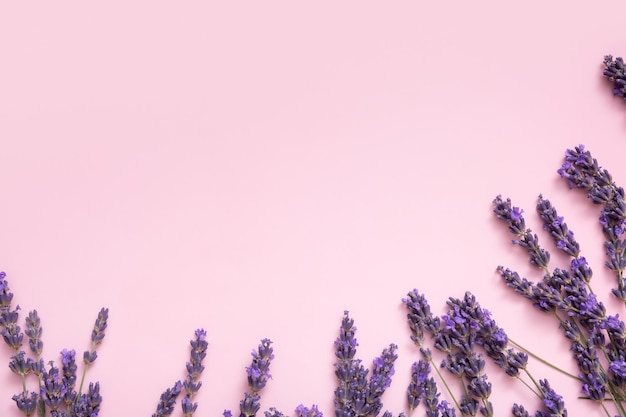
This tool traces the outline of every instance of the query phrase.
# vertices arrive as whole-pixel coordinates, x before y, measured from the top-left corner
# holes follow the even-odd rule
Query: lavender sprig
[[[267,339],[262,339],[261,343],[256,351],[253,350],[251,354],[253,358],[251,365],[246,368],[248,384],[252,392],[255,393],[263,389],[271,377],[269,366],[274,357],[273,353],[273,349],[271,346],[271,340]]]
[[[254,417],[261,407],[260,400],[260,396],[259,392],[263,389],[271,377],[270,372],[270,363],[274,359],[273,348],[271,347],[272,341],[266,338],[261,340],[257,350],[251,353],[253,359],[250,366],[246,368],[247,378],[250,391],[244,393],[244,397],[240,402],[240,417]],[[229,410],[225,410],[223,414],[226,417],[231,417],[233,413]]]
[[[523,215],[523,210],[518,207],[512,206],[510,199],[504,200],[499,194],[493,201],[494,208],[493,210],[497,218],[507,223],[510,231],[515,237],[512,242],[526,249],[529,255],[531,264],[546,271],[550,258],[549,252],[539,246],[537,235],[533,233],[530,229],[526,227]]]
[[[580,255],[580,246],[574,237],[574,233],[570,230],[565,222],[563,217],[559,216],[555,208],[554,208],[549,200],[545,199],[540,194],[536,208],[538,213],[544,224],[544,230],[548,231],[555,242],[557,248],[569,255],[576,258]]]
[[[43,349],[43,343],[41,339],[41,336],[43,332],[41,325],[41,321],[38,315],[37,310],[32,310],[26,318],[26,327],[25,334],[28,336],[30,349],[37,359],[41,356]]]
[[[182,383],[178,380],[171,388],[167,388],[161,395],[158,403],[156,408],[156,412],[152,414],[152,417],[165,417],[169,416],[173,413],[176,400],[181,392],[182,388]]]
[[[190,341],[191,347],[190,359],[186,366],[188,375],[186,380],[183,384],[186,393],[181,402],[184,417],[191,417],[197,408],[198,404],[192,401],[193,396],[198,392],[202,384],[199,378],[204,368],[202,364],[203,359],[206,357],[206,351],[209,343],[205,340],[206,336],[206,331],[203,329],[197,329],[195,333],[195,339]]]
[[[614,58],[610,55],[605,55],[603,62],[605,67],[602,74],[612,83],[613,89],[613,95],[621,97],[626,101],[626,81],[624,61],[621,57]]]
[[[616,274],[617,287],[612,290],[613,295],[626,303],[626,283],[624,279],[623,271],[626,266],[626,240],[622,239],[626,226],[626,203],[624,190],[615,184],[609,172],[605,169],[601,168],[597,161],[582,144],[572,149],[568,149],[565,154],[565,160],[562,165],[557,171],[562,178],[566,179],[570,188],[577,188],[586,190],[589,198],[596,204],[603,205],[599,221],[606,239],[605,246],[607,258],[605,265]]]
[[[20,327],[17,323],[19,318],[19,305],[12,309],[12,302],[14,295],[10,290],[5,271],[0,273],[0,334],[7,345],[13,349],[16,354],[21,348],[24,335]]]
[[[368,380],[369,370],[364,367],[361,360],[354,358],[358,344],[355,336],[356,328],[354,324],[354,320],[350,318],[349,312],[345,311],[343,316],[339,334],[334,343],[337,362],[335,364],[335,374],[338,381],[338,385],[335,390],[335,396],[334,400],[336,417],[377,416],[382,408],[381,397],[391,383],[391,377],[394,372],[393,364],[397,358],[396,352],[397,346],[393,344],[383,351],[382,355],[374,360],[372,377]]]
[[[83,358],[84,365],[80,383],[77,393],[78,398],[82,395],[82,391],[84,384],[87,368],[96,360],[97,356],[96,348],[102,341],[105,335],[104,331],[106,331],[108,319],[108,308],[101,308],[97,318],[95,321],[91,336],[91,345],[90,350],[84,351]]]

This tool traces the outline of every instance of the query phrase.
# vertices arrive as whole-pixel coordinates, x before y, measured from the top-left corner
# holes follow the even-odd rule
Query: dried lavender
[[[394,373],[393,365],[397,357],[396,353],[397,346],[391,343],[388,348],[384,349],[381,356],[374,359],[372,377],[368,379],[369,370],[364,367],[360,359],[354,359],[358,344],[355,336],[356,328],[354,324],[354,320],[350,318],[349,312],[345,310],[340,329],[339,335],[335,342],[335,354],[337,361],[335,365],[335,372],[338,382],[335,392],[334,404],[336,417],[377,416],[382,408],[381,397],[391,383],[391,377]]]
[[[613,95],[621,97],[626,100],[626,77],[624,73],[625,69],[624,63],[622,58],[618,57],[614,59],[611,55],[606,55],[603,60],[604,66],[603,75],[612,83],[613,89]]]
[[[108,316],[108,308],[101,308],[97,318],[95,321],[91,336],[91,345],[90,350],[84,352],[83,357],[84,366],[79,387],[76,395],[81,396],[87,369],[96,359],[97,355],[96,348],[102,341],[105,335],[104,332],[107,326]]]
[[[193,396],[198,392],[202,384],[199,378],[204,368],[202,362],[206,355],[208,344],[206,340],[206,331],[203,329],[197,329],[195,333],[195,339],[190,341],[191,347],[190,359],[186,366],[188,375],[186,380],[183,384],[185,391],[185,395],[181,401],[181,405],[184,417],[191,417],[197,408],[198,404],[192,401]]]
[[[156,412],[152,414],[152,417],[167,417],[173,413],[176,400],[181,392],[182,388],[182,383],[178,380],[171,388],[167,388],[161,395],[158,403],[156,408]]]
[[[573,233],[551,203],[540,195],[536,208],[546,230],[552,238],[557,249],[571,257],[569,269],[555,268],[552,272],[545,266],[543,280],[536,284],[525,279],[509,269],[499,266],[498,271],[510,287],[530,300],[539,309],[556,317],[565,337],[571,341],[571,350],[579,371],[577,378],[580,382],[582,395],[599,403],[607,413],[605,403],[610,400],[621,416],[626,416],[626,361],[626,333],[624,324],[617,315],[608,315],[604,305],[592,290],[591,283],[593,272],[586,259],[581,255],[580,246],[576,241]],[[617,275],[617,287],[612,290],[612,294],[626,302],[623,271],[626,266],[626,244],[622,237],[626,223],[626,206],[623,189],[615,184],[609,172],[601,167],[584,145],[566,150],[564,163],[557,172],[568,184],[570,188],[586,189],[588,198],[594,203],[602,206],[599,222],[606,239],[604,243],[607,257],[606,266]],[[498,218],[505,221],[511,230],[511,218],[503,214],[503,200],[498,197],[494,202],[494,212]],[[555,410],[550,410],[551,414],[564,413],[557,407],[560,403],[550,396],[551,392],[547,383],[542,388]],[[511,207],[510,202],[504,209],[505,213]]]
[[[297,406],[295,410],[297,417],[323,417],[323,413],[318,409],[317,405],[313,404],[311,408],[305,407],[305,406],[301,404]],[[266,416],[267,417],[267,413]]]
[[[261,340],[257,350],[253,350],[251,354],[253,358],[250,366],[246,367],[247,378],[250,391],[244,393],[244,397],[240,402],[240,417],[254,417],[261,407],[260,400],[260,396],[259,392],[263,389],[271,377],[270,370],[271,361],[274,359],[273,348],[271,347],[272,341],[266,338]],[[228,409],[223,412],[224,417],[232,417],[232,412]],[[283,413],[275,412],[281,414]]]
[[[434,317],[424,295],[413,289],[402,301],[407,309],[407,320],[412,333],[411,338],[419,348],[422,358],[413,364],[411,382],[407,390],[408,409],[411,413],[422,403],[428,415],[453,415],[457,411],[464,416],[473,416],[479,413],[484,416],[494,416],[494,409],[490,399],[492,387],[484,371],[485,364],[484,353],[490,358],[510,376],[519,380],[539,397],[543,399],[542,387],[526,369],[528,354],[509,346],[509,340],[504,330],[498,326],[488,310],[482,308],[475,297],[467,291],[462,299],[448,298],[448,312],[440,317]],[[435,379],[429,376],[431,367],[436,371],[438,378],[444,385],[453,405],[440,401]],[[424,336],[425,331],[430,334],[434,348],[444,353],[445,357],[440,364],[436,364]],[[439,369],[446,369],[456,383],[450,384]],[[453,385],[460,387],[460,397],[454,389]],[[522,379],[522,374],[526,376],[528,380]],[[514,407],[514,413],[520,409]]]
[[[582,144],[572,149],[568,149],[565,154],[565,159],[562,165],[557,171],[560,176],[566,180],[570,188],[586,189],[588,198],[594,203],[603,206],[599,220],[606,239],[604,245],[607,257],[606,266],[616,274],[617,287],[613,289],[612,293],[626,304],[626,284],[624,278],[623,271],[626,266],[626,241],[622,238],[626,225],[626,203],[623,189],[615,184],[610,173],[599,165],[597,161]]]
[[[5,272],[0,272],[0,331],[4,340],[15,352],[9,362],[9,367],[22,380],[22,392],[12,396],[18,409],[28,417],[36,412],[39,417],[44,417],[48,408],[51,416],[94,417],[98,415],[102,398],[99,393],[99,383],[90,383],[86,394],[76,390],[77,373],[76,354],[75,350],[63,349],[60,354],[61,369],[50,360],[47,369],[42,358],[43,346],[41,321],[36,310],[30,311],[25,320],[25,331],[23,332],[17,323],[19,318],[19,306],[12,308],[13,293],[10,291]],[[92,346],[91,351],[85,352],[85,364],[81,381],[81,388],[84,381],[87,365],[94,361],[96,357],[95,349],[103,340],[108,318],[108,310],[103,308],[100,312],[94,326],[91,338]],[[27,377],[32,374],[36,377],[37,389],[32,391],[27,388]],[[29,357],[22,347],[25,334],[28,338],[30,350],[34,357]]]

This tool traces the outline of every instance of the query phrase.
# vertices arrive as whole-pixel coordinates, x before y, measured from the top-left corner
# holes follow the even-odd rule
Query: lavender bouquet
[[[524,248],[529,255],[530,263],[542,271],[544,279],[537,283],[532,282],[507,268],[499,266],[498,271],[509,287],[527,299],[539,310],[554,317],[566,338],[570,341],[572,354],[578,366],[579,372],[575,377],[579,382],[585,398],[597,402],[610,417],[607,405],[615,408],[620,416],[626,416],[626,328],[618,313],[614,315],[607,314],[604,304],[598,299],[591,286],[592,270],[567,224],[550,202],[540,195],[536,207],[544,228],[551,236],[556,248],[571,259],[569,269],[549,268],[550,253],[540,246],[536,234],[526,227],[522,210],[499,196],[494,200],[494,211],[497,217],[505,222],[514,236],[513,243]],[[592,203],[602,206],[599,220],[605,239],[606,267],[615,273],[616,285],[611,291],[613,295],[626,304],[625,283],[623,273],[626,263],[626,242],[623,238],[626,215],[623,189],[614,183],[608,171],[601,168],[596,159],[581,145],[566,151],[564,163],[558,171],[559,175],[566,180],[570,188],[584,189]]]
[[[76,351],[64,349],[60,352],[60,368],[51,360],[46,367],[42,354],[43,349],[41,321],[36,310],[30,311],[25,320],[25,328],[23,332],[18,324],[19,316],[19,306],[12,307],[13,294],[10,290],[5,272],[0,272],[0,332],[5,342],[14,352],[8,367],[21,379],[22,391],[12,396],[18,409],[28,416],[36,412],[41,417],[46,415],[47,409],[52,417],[74,416],[79,417],[90,417],[98,415],[102,399],[99,392],[100,386],[98,382],[90,383],[85,393],[83,389],[87,370],[97,357],[96,347],[103,341],[108,318],[108,309],[102,307],[94,324],[91,336],[91,348],[83,353],[83,369],[78,382],[78,367],[76,361]],[[29,375],[33,375],[36,383],[36,390],[28,390]],[[24,335],[28,338],[30,355],[23,349]]]
[[[540,400],[540,409],[532,413],[521,404],[511,404],[510,413],[517,417],[568,416],[564,401],[545,378],[538,378],[528,370],[528,360],[535,359],[570,377],[579,386],[582,400],[595,402],[608,417],[616,414],[626,417],[626,326],[617,314],[610,315],[591,287],[593,272],[568,225],[549,200],[539,195],[535,209],[556,250],[570,259],[568,268],[551,268],[549,251],[539,244],[539,236],[526,226],[522,209],[498,195],[493,201],[493,212],[513,236],[512,243],[524,249],[531,263],[543,277],[539,282],[533,282],[507,267],[499,266],[495,269],[509,288],[530,302],[532,306],[553,319],[568,342],[578,373],[571,374],[533,354],[511,339],[470,291],[461,298],[448,298],[446,314],[434,316],[425,295],[414,289],[401,300],[405,308],[411,338],[420,356],[406,372],[412,376],[404,398],[409,417],[422,410],[429,417],[476,416],[495,417],[496,411],[491,399],[492,387],[486,372],[486,362],[490,361]],[[8,367],[21,380],[22,390],[12,396],[17,408],[27,417],[98,417],[102,401],[99,382],[85,382],[86,371],[97,358],[97,347],[103,341],[108,319],[108,309],[101,308],[92,330],[90,350],[84,351],[80,378],[75,350],[62,349],[59,364],[44,361],[41,321],[35,309],[25,317],[25,331],[19,325],[19,306],[13,306],[13,296],[4,272],[0,272],[0,335],[13,352]],[[608,171],[602,168],[582,144],[566,151],[564,161],[558,173],[572,189],[583,189],[592,203],[601,206],[599,221],[604,236],[605,266],[615,275],[616,283],[611,294],[626,305],[626,237],[626,206],[624,189],[616,185]],[[377,417],[383,410],[383,395],[391,384],[398,347],[391,342],[367,368],[356,356],[357,341],[354,321],[345,310],[335,342],[335,365],[334,409],[336,417]],[[208,347],[205,329],[197,329],[190,341],[190,356],[185,365],[186,378],[176,381],[161,394],[152,417],[164,417],[172,415],[178,402],[184,417],[193,417],[198,407],[195,397],[202,385],[201,378]],[[261,409],[261,393],[271,378],[270,366],[274,356],[271,339],[262,339],[245,370],[248,388],[239,403],[239,417],[255,417]],[[623,59],[606,55],[603,75],[613,84],[613,94],[626,99],[626,79]],[[323,417],[316,404],[309,407],[299,404],[294,411],[297,417]],[[269,406],[264,417],[286,417],[280,410]],[[226,408],[222,417],[233,417],[233,412]],[[382,417],[393,417],[393,412],[385,411]],[[29,345],[28,353],[23,347],[26,337]]]

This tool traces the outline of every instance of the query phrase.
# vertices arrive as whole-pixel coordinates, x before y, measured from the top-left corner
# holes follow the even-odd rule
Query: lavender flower
[[[543,404],[547,411],[538,411],[536,414],[537,417],[567,417],[567,411],[565,408],[562,396],[558,395],[550,386],[547,380],[540,380],[540,384]]]
[[[42,331],[40,319],[36,310],[32,310],[26,318],[26,328],[25,333],[29,339],[29,345],[31,350],[37,359],[40,357],[43,350],[43,343],[41,340]]]
[[[612,83],[613,91],[613,95],[621,97],[626,100],[626,77],[624,73],[625,69],[623,60],[620,56],[614,59],[611,55],[606,55],[603,60],[604,66],[603,75]]]
[[[85,351],[83,356],[85,364],[88,365],[94,362],[97,357],[96,348],[102,341],[105,335],[104,332],[107,326],[108,314],[108,308],[102,308],[99,313],[94,325],[92,332],[91,339],[91,348],[89,351]]]
[[[244,395],[244,399],[241,400],[240,405],[240,417],[254,417],[260,408],[260,396],[256,393],[250,393],[246,392]]]
[[[606,266],[616,273],[617,287],[611,291],[615,296],[626,303],[626,284],[624,280],[623,271],[626,266],[626,242],[622,238],[626,225],[626,203],[624,190],[613,182],[612,177],[608,171],[601,168],[597,161],[582,144],[572,149],[568,149],[565,154],[565,160],[561,168],[557,171],[560,176],[566,179],[570,188],[581,188],[587,190],[588,196],[595,204],[599,204],[603,206],[599,221],[606,239],[605,246],[607,258]]]
[[[49,371],[44,369],[42,377],[43,385],[41,388],[41,396],[46,406],[50,407],[53,411],[57,409],[63,404],[63,401],[67,392],[67,388],[63,381],[58,368],[57,369],[51,361]]]
[[[512,409],[512,413],[514,417],[531,417],[529,413],[525,410],[523,406],[516,404],[514,404]]]
[[[571,256],[578,257],[580,250],[579,244],[574,238],[573,231],[569,230],[567,225],[564,221],[563,217],[558,216],[556,209],[552,205],[549,200],[544,199],[542,195],[539,195],[539,200],[536,207],[538,213],[544,224],[544,229],[550,233],[556,244],[557,248]]]
[[[285,415],[281,412],[276,409],[277,408],[272,407],[271,406],[269,410],[264,412],[265,417],[285,417]]]
[[[311,408],[305,407],[305,406],[301,404],[297,406],[295,410],[297,417],[323,417],[323,413],[318,409],[317,405],[313,404]],[[266,417],[268,417],[267,414]]]
[[[367,397],[367,402],[371,408],[369,414],[370,415],[377,415],[381,410],[383,405],[381,401],[381,397],[385,391],[391,384],[394,373],[394,363],[398,356],[396,353],[397,347],[395,344],[390,344],[388,348],[384,349],[381,356],[374,359],[373,364],[373,370],[370,379],[369,391]]]
[[[161,394],[159,402],[156,409],[156,412],[152,414],[152,417],[166,417],[172,414],[176,400],[180,393],[182,389],[182,383],[178,381],[170,388],[168,388]]]
[[[356,338],[354,336],[356,331],[356,327],[354,327],[354,320],[349,317],[349,312],[345,310],[339,336],[334,343],[336,357],[341,361],[345,361],[352,360],[356,353],[356,348],[358,345]]]
[[[36,392],[23,391],[21,394],[15,395],[11,398],[15,401],[18,408],[27,417],[31,416],[34,412],[36,410],[39,398]]]
[[[190,360],[186,365],[188,375],[187,379],[183,384],[186,394],[181,403],[184,416],[188,417],[192,416],[196,409],[198,404],[191,401],[193,397],[199,390],[202,384],[199,380],[200,375],[204,369],[202,362],[206,355],[206,351],[209,343],[205,340],[206,336],[206,331],[203,329],[197,329],[195,333],[195,340],[190,341],[191,347]]]
[[[393,374],[393,364],[397,356],[395,352],[397,347],[393,344],[383,351],[382,355],[374,360],[373,369],[373,374],[368,383],[368,377],[369,370],[365,368],[360,360],[354,358],[358,344],[356,340],[354,322],[349,316],[349,312],[345,310],[340,329],[340,333],[335,342],[335,355],[338,360],[335,364],[335,374],[338,380],[338,385],[335,391],[334,405],[337,417],[376,416],[382,410],[381,396],[389,385]]]
[[[75,360],[76,353],[74,349],[70,350],[64,349],[61,351],[62,373],[62,379],[66,389],[65,403],[69,405],[75,402],[77,397],[77,393],[74,389],[77,378],[77,366]]]
[[[456,415],[455,408],[449,403],[445,400],[441,400],[443,401],[440,401],[437,407],[441,417],[455,417]]]
[[[509,225],[509,230],[516,238],[512,242],[526,249],[530,257],[530,263],[539,268],[546,270],[550,259],[550,253],[539,246],[537,234],[533,234],[531,230],[525,227],[525,222],[522,215],[523,211],[517,207],[512,206],[510,199],[504,200],[499,194],[493,201],[494,208],[493,210],[497,218],[505,222]]]
[[[262,339],[261,343],[256,351],[252,351],[253,360],[250,366],[246,368],[247,377],[248,381],[248,385],[251,391],[244,393],[244,397],[240,402],[240,417],[254,417],[260,408],[260,398],[259,391],[263,389],[271,376],[269,373],[269,367],[274,357],[270,339]],[[231,410],[225,410],[223,414],[226,417],[232,417]]]
[[[425,379],[422,387],[423,393],[423,403],[426,409],[426,415],[429,417],[438,417],[439,409],[439,399],[440,393],[438,392],[436,383],[434,378],[430,377]]]
[[[252,391],[253,392],[257,392],[264,388],[271,376],[269,372],[269,367],[272,359],[274,359],[273,350],[271,346],[271,340],[267,339],[262,339],[257,351],[252,351],[253,360],[250,366],[245,369],[248,375],[248,384]]]
[[[14,295],[9,288],[8,282],[6,279],[6,274],[4,271],[0,271],[0,314],[10,309],[12,301]]]
[[[74,402],[69,407],[69,415],[73,417],[97,417],[99,413],[102,400],[99,390],[99,383],[90,383],[87,393],[83,394]]]
[[[417,408],[424,395],[425,384],[430,372],[430,366],[428,362],[420,359],[419,361],[412,364],[412,369],[411,382],[407,390],[407,397],[409,410],[409,414],[412,414],[413,410]]]
[[[407,294],[407,298],[401,300],[408,310],[407,317],[408,323],[412,334],[411,339],[421,350],[425,357],[429,356],[429,352],[424,347],[424,332],[427,331],[431,332],[437,340],[435,345],[441,350],[445,350],[444,346],[447,345],[446,338],[447,336],[439,331],[441,324],[440,319],[432,314],[429,304],[424,295],[419,293],[418,289],[414,289]]]
[[[1,329],[0,332],[6,344],[16,352],[17,352],[21,349],[24,335],[20,327],[17,323],[19,316],[19,305],[14,310],[10,310],[10,308],[0,311],[0,325]]]
[[[9,363],[9,368],[16,374],[21,376],[22,378],[29,374],[32,370],[34,362],[31,358],[25,358],[25,351],[20,351],[15,355],[11,357],[11,361]]]

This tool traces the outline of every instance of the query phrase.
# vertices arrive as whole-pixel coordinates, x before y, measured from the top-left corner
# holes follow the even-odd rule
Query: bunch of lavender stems
[[[540,246],[538,236],[526,227],[523,210],[512,205],[511,200],[498,196],[494,201],[494,214],[508,225],[508,230],[514,235],[513,244],[523,247],[529,256],[530,263],[541,271],[543,278],[538,284],[522,277],[517,272],[499,265],[497,270],[508,286],[528,300],[539,310],[554,317],[564,334],[571,344],[571,350],[579,371],[578,376],[570,376],[579,381],[583,397],[594,401],[610,416],[607,404],[612,404],[620,416],[626,416],[626,328],[618,314],[608,315],[603,303],[599,301],[591,286],[592,270],[582,253],[574,234],[549,200],[540,195],[535,209],[542,221],[544,230],[550,235],[556,248],[570,258],[569,269],[549,268],[550,253]],[[623,273],[626,262],[626,242],[622,239],[626,217],[623,188],[616,186],[609,172],[601,168],[598,163],[582,145],[566,151],[564,163],[558,172],[571,188],[586,189],[588,198],[594,203],[602,206],[599,221],[606,240],[604,244],[607,258],[605,265],[616,274],[617,284],[611,294],[626,303],[626,294]]]
[[[457,411],[463,416],[473,416],[480,412],[482,416],[490,417],[496,415],[490,399],[491,385],[485,372],[485,355],[512,377],[518,380],[542,400],[544,409],[536,411],[535,416],[568,416],[561,396],[553,391],[547,380],[536,380],[526,368],[528,355],[509,346],[509,340],[504,330],[498,326],[488,310],[482,308],[470,292],[466,292],[462,299],[449,298],[447,302],[448,308],[447,313],[439,317],[432,314],[430,306],[425,296],[414,288],[402,301],[407,309],[407,317],[412,340],[419,349],[421,358],[412,364],[412,379],[407,391],[408,408],[411,415],[422,403],[428,416],[454,417]],[[440,395],[436,379],[430,374],[433,368],[452,403],[439,399]],[[433,357],[430,345],[444,354],[444,358],[438,365]],[[512,409],[513,415],[528,415],[522,405],[514,404]],[[428,343],[426,339],[428,333],[433,343]]]
[[[334,404],[336,417],[348,417],[377,416],[383,407],[381,398],[385,391],[391,385],[391,378],[394,373],[394,363],[397,358],[397,345],[391,344],[385,348],[380,356],[374,359],[372,366],[372,376],[368,378],[369,369],[365,368],[360,359],[355,359],[357,343],[355,335],[356,329],[354,325],[354,320],[350,318],[349,312],[345,310],[340,329],[339,335],[335,342],[335,355],[337,360],[335,364],[335,372],[338,382],[335,392]],[[385,412],[384,416],[390,416],[390,412]]]
[[[0,332],[5,342],[14,352],[9,363],[9,368],[20,377],[22,384],[22,392],[12,397],[18,409],[27,417],[35,413],[40,417],[45,417],[49,409],[49,416],[96,417],[99,413],[102,400],[99,383],[90,383],[87,391],[82,393],[87,369],[97,358],[96,348],[103,340],[108,318],[108,309],[102,307],[95,322],[91,337],[91,348],[83,354],[83,371],[78,389],[76,389],[77,374],[76,351],[64,349],[61,352],[61,368],[55,366],[54,361],[50,361],[47,368],[42,357],[43,347],[41,322],[36,310],[30,311],[25,320],[25,331],[23,332],[18,324],[19,316],[19,306],[13,307],[12,303],[14,295],[11,291],[4,272],[0,272]],[[27,377],[32,374],[36,377],[37,389],[32,391],[27,388]],[[24,335],[27,335],[31,356],[23,349]]]

